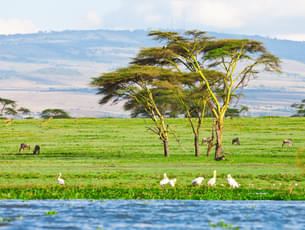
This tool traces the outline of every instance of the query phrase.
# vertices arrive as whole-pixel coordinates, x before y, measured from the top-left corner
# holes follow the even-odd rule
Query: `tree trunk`
[[[212,133],[210,141],[208,142],[207,155],[208,156],[210,156],[210,152],[213,147],[215,146],[214,141],[215,135],[214,135],[216,127],[215,129],[215,120],[213,120],[212,131]]]
[[[222,145],[223,131],[224,122],[223,118],[219,118],[216,122],[216,145],[215,156],[215,160],[221,158],[223,153]]]
[[[193,135],[196,136],[194,138],[195,152],[195,156],[198,157],[200,156],[199,142],[199,138],[198,134]]]
[[[212,141],[211,143],[208,144],[207,152],[207,156],[210,156],[210,152],[214,145]]]
[[[169,157],[168,141],[169,140],[163,140],[164,150],[164,155],[165,157]]]

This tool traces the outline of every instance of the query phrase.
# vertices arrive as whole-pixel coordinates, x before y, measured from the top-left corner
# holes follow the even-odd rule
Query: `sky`
[[[260,35],[275,38],[294,40],[301,41],[305,41],[305,0],[257,0],[253,1],[241,0],[0,0],[1,5],[0,12],[0,34],[33,33],[40,31],[87,30],[96,29],[114,29],[118,30],[125,29],[129,30],[142,29],[198,29],[212,32],[253,35]]]

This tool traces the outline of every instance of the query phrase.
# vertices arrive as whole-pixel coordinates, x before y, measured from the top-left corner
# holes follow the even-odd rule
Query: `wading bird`
[[[214,170],[213,173],[213,178],[210,179],[207,184],[209,186],[215,186],[216,184],[216,170]]]
[[[161,187],[162,186],[168,184],[169,182],[169,180],[166,173],[163,174],[163,178],[160,182]]]
[[[238,188],[240,186],[236,181],[236,179],[235,181],[229,173],[227,176],[227,181],[230,186],[230,188]]]
[[[59,184],[60,185],[64,185],[64,181],[61,177],[62,175],[60,172],[57,179]]]
[[[200,186],[202,182],[204,179],[203,177],[197,177],[199,178],[195,178],[192,182],[192,184],[196,186]]]
[[[171,187],[174,187],[177,180],[176,179],[176,178],[169,180],[169,183]]]

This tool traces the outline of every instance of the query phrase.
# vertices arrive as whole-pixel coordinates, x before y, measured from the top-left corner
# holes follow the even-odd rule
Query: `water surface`
[[[20,200],[0,200],[0,229],[96,229],[176,229],[232,229],[236,228],[243,229],[305,229],[305,202],[293,201],[207,201],[187,200],[183,201],[179,200],[30,200],[26,201]],[[226,228],[225,225],[233,227]],[[54,215],[50,215],[52,210]]]

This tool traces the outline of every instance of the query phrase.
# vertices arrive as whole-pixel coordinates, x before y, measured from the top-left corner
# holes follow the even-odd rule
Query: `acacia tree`
[[[5,108],[4,112],[6,115],[10,115],[14,117],[15,116],[17,115],[17,111],[14,109],[10,107],[6,107],[8,108]]]
[[[0,111],[0,113],[2,116],[5,112],[5,114],[9,114],[10,115],[14,113],[14,112],[17,113],[15,110],[16,105],[16,101],[4,98],[0,98],[0,103],[2,107]]]
[[[267,71],[279,71],[279,59],[267,51],[261,42],[245,39],[222,39],[214,40],[210,37],[207,37],[205,32],[193,30],[195,31],[186,31],[183,36],[177,32],[150,31],[149,35],[163,43],[161,47],[143,48],[133,62],[132,64],[166,66],[171,68],[175,68],[180,72],[189,71],[199,73],[202,83],[206,84],[206,89],[210,98],[208,102],[209,106],[213,113],[216,121],[215,125],[216,141],[215,160],[220,159],[223,153],[223,149],[222,145],[225,114],[230,104],[232,97],[236,90],[244,86],[250,79],[258,74],[262,67]],[[224,74],[220,88],[213,89],[209,80],[203,71],[206,68],[213,69],[222,70]]]
[[[297,112],[297,113],[291,116],[296,117],[305,117],[305,99],[304,99],[300,102],[302,103],[295,103],[290,106],[298,111]]]
[[[204,118],[208,96],[201,93],[202,94],[196,94],[196,89],[190,90],[184,90],[180,88],[176,88],[177,97],[179,98],[181,105],[183,105],[185,111],[185,115],[187,118],[190,124],[194,137],[194,142],[195,156],[198,157],[200,156],[199,139],[200,129]]]
[[[169,117],[174,118],[183,113],[183,109],[181,105],[178,101],[176,97],[170,90],[162,88],[152,88],[150,90],[153,96],[155,103],[160,111],[160,113],[164,115],[165,117]],[[150,117],[150,113],[147,112],[143,103],[138,103],[138,101],[134,98],[130,98],[124,105],[124,109],[128,111],[131,111],[131,116],[132,118],[139,117]]]
[[[98,103],[103,104],[110,102],[115,103],[121,100],[132,101],[136,101],[149,115],[155,126],[147,128],[159,136],[163,143],[165,157],[169,157],[168,141],[169,131],[169,126],[166,124],[165,119],[156,102],[152,92],[155,88],[160,88],[160,81],[174,77],[179,74],[169,70],[157,67],[133,65],[126,68],[121,68],[113,72],[103,74],[99,77],[93,78],[91,85],[98,88],[98,94],[102,94],[102,98]]]
[[[169,78],[160,80],[156,86],[151,91],[156,104],[162,114],[168,117],[176,117],[179,115],[184,114],[191,126],[194,137],[195,156],[200,156],[199,141],[199,137],[201,125],[206,112],[206,103],[208,99],[208,96],[204,89],[205,85],[200,83],[200,77],[197,73],[185,74],[173,73],[176,75]],[[124,109],[132,111],[131,116],[135,117],[139,115],[144,116],[149,116],[145,109],[145,105],[142,103],[138,103],[135,98],[132,98],[124,104]],[[218,76],[222,74],[217,71],[204,71],[211,81],[217,82]]]
[[[203,120],[207,110],[207,101],[209,100],[209,96],[206,90],[206,85],[200,81],[200,77],[198,73],[194,73],[188,74],[184,73],[179,77],[163,82],[163,86],[173,91],[173,93],[180,103],[183,108],[183,112],[188,120],[190,124],[194,137],[194,142],[195,156],[198,157],[200,156],[199,140],[200,131]],[[220,71],[212,71],[202,70],[210,81],[212,87],[217,87],[218,80],[221,75]]]
[[[246,106],[241,105],[241,107],[239,108],[228,108],[225,115],[227,117],[232,117],[230,118],[236,117],[240,117],[241,115],[241,113],[246,112],[248,112],[248,107]]]
[[[63,110],[61,109],[46,109],[42,111],[40,115],[41,117],[46,119],[47,118],[53,117],[53,118],[57,119],[66,118],[70,118],[69,114]]]
[[[28,116],[32,113],[31,112],[28,108],[22,107],[20,107],[17,111],[23,115],[24,116]]]

